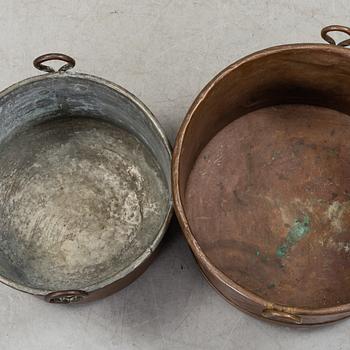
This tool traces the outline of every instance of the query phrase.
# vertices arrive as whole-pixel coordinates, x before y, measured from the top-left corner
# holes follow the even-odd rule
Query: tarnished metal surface
[[[169,179],[170,151],[165,137],[150,112],[133,96],[121,88],[96,77],[79,74],[56,73],[29,79],[7,89],[0,96],[0,194],[2,200],[0,208],[0,278],[4,283],[24,291],[43,296],[51,292],[71,290],[94,299],[94,292],[106,288],[111,293],[110,284],[115,291],[140,274],[142,266],[148,264],[165,231],[171,215],[171,200]],[[61,293],[59,297],[49,298],[51,302],[81,301]]]
[[[0,196],[3,200],[0,207],[0,233],[0,245],[3,256],[10,260],[12,266],[8,277],[19,283],[25,281],[27,285],[35,288],[55,290],[64,289],[79,289],[96,284],[125,269],[152,244],[166,215],[168,196],[167,189],[157,164],[147,148],[131,134],[108,123],[90,119],[75,118],[61,119],[48,121],[13,135],[9,141],[2,143],[0,150]]]

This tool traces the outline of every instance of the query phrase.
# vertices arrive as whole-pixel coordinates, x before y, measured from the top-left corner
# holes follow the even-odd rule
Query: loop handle
[[[82,300],[88,296],[88,293],[84,291],[76,290],[73,290],[69,291],[64,291],[54,292],[49,294],[45,297],[45,301],[50,302],[48,303],[63,304],[68,304],[81,302]]]
[[[268,319],[276,321],[280,321],[290,323],[298,324],[298,325],[302,324],[302,319],[300,316],[296,315],[286,312],[273,309],[266,309],[262,312],[262,316]]]
[[[75,65],[75,60],[71,57],[67,55],[59,53],[50,53],[39,56],[35,59],[34,59],[33,63],[34,67],[42,71],[44,71],[49,73],[53,73],[57,72],[51,67],[43,64],[44,62],[54,60],[58,60],[66,62],[62,67],[58,69],[58,72],[64,72],[74,67]]]
[[[323,39],[329,43],[329,44],[334,45],[345,47],[350,45],[350,39],[347,39],[342,41],[337,44],[333,38],[327,33],[332,32],[342,32],[349,35],[350,37],[350,28],[345,26],[335,25],[331,25],[326,27],[321,30],[321,35]]]

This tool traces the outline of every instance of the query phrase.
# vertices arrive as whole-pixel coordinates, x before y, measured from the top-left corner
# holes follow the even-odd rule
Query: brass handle
[[[55,292],[48,294],[45,298],[46,301],[50,303],[61,304],[68,304],[81,302],[82,300],[88,296],[88,293],[84,291],[77,290],[73,290],[71,291],[63,291]]]
[[[296,315],[286,312],[273,309],[265,309],[262,313],[261,315],[266,318],[272,320],[285,322],[297,324],[302,324],[302,319],[300,316]]]
[[[56,71],[52,67],[42,64],[45,62],[52,60],[58,60],[66,62],[61,68],[59,68],[58,72],[64,72],[74,67],[75,65],[75,60],[71,57],[67,55],[59,53],[49,53],[40,56],[34,59],[33,63],[34,67],[42,71],[44,71],[50,73],[55,73]]]
[[[350,37],[350,28],[345,26],[335,25],[331,25],[326,27],[321,30],[321,34],[322,38],[330,44],[345,47],[349,45],[350,45],[350,39],[347,39],[342,41],[337,44],[333,38],[327,33],[332,32],[342,32],[349,35]]]

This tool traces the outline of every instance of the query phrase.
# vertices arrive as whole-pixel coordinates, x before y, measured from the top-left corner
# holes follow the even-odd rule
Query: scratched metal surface
[[[223,0],[214,1],[174,0],[147,0],[61,1],[57,2],[39,1],[1,0],[0,29],[3,34],[0,49],[0,89],[37,73],[31,66],[32,59],[37,55],[51,51],[61,51],[77,58],[76,71],[89,73],[106,78],[128,88],[146,103],[159,119],[173,142],[179,125],[189,105],[203,85],[217,72],[241,56],[272,45],[295,42],[320,42],[319,31],[323,26],[334,23],[349,25],[350,2],[343,0],[299,0],[295,1]],[[348,331],[350,320],[317,329],[293,329],[268,324],[245,315],[230,306],[210,288],[201,275],[177,227],[173,225],[158,258],[142,277],[126,289],[111,297],[92,304],[72,307],[50,305],[0,285],[0,349],[121,349],[125,350],[134,349],[256,349],[348,349],[350,345]]]

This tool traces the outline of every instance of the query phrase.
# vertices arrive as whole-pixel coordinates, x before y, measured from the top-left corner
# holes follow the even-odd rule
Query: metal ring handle
[[[50,303],[61,304],[68,304],[81,302],[82,300],[88,296],[88,293],[84,291],[76,290],[73,290],[69,291],[60,291],[51,293],[47,295],[46,294],[45,301],[46,301]]]
[[[300,316],[292,314],[287,312],[275,310],[276,309],[265,309],[262,313],[261,315],[266,318],[271,320],[291,323],[298,324],[302,324],[302,319]]]
[[[321,35],[323,39],[329,43],[329,44],[334,45],[345,47],[350,45],[350,39],[347,39],[342,41],[337,44],[333,38],[327,33],[332,32],[342,32],[349,35],[350,37],[350,28],[345,26],[335,25],[331,25],[326,27],[321,30]]]
[[[74,67],[75,65],[75,60],[71,57],[67,55],[59,53],[49,53],[40,56],[34,59],[33,63],[34,67],[42,71],[44,71],[49,73],[53,73],[57,72],[51,67],[43,64],[44,62],[52,60],[58,60],[66,62],[67,63],[60,68],[59,68],[58,72],[64,72]]]

